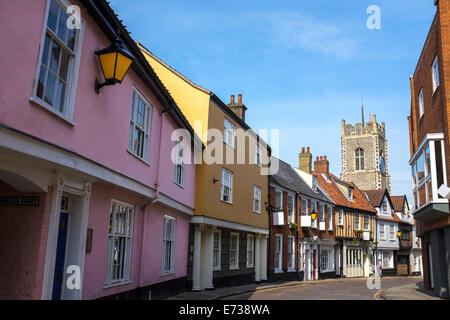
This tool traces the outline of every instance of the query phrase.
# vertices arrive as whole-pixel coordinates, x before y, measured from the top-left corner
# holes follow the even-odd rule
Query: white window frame
[[[275,188],[275,204],[276,210],[283,210],[283,191],[281,189]],[[280,207],[277,207],[277,203],[276,198],[277,200],[277,194],[280,194]]]
[[[318,209],[318,201],[316,200],[311,200],[311,212],[315,212],[316,214],[316,219],[312,220],[311,228],[316,229],[317,229],[318,223],[318,214],[319,216]]]
[[[110,212],[110,227],[108,231],[107,261],[106,268],[105,287],[126,283],[130,282],[131,260],[134,219],[134,206],[124,202],[112,199],[111,201]],[[116,238],[120,238],[124,239],[123,246],[126,248],[122,248],[124,253],[123,264],[116,264],[116,267],[122,270],[115,273],[123,273],[124,274],[120,277],[113,275],[114,267],[114,242]],[[125,219],[123,220],[124,224],[118,224],[119,214],[121,210],[125,211]],[[121,232],[116,232],[118,230]]]
[[[321,222],[325,223],[325,205],[323,203],[319,203],[319,222]]]
[[[333,209],[332,211],[332,206],[327,205],[329,206],[327,206],[328,210],[328,230],[331,231],[333,230],[332,216],[334,215],[332,213]]]
[[[363,227],[365,231],[370,231],[370,216],[366,214],[364,215],[363,216]],[[367,225],[366,227],[366,223],[367,221]]]
[[[391,224],[389,224],[389,237],[390,241],[395,241],[396,238],[395,237],[396,234],[395,229],[395,225]]]
[[[379,226],[379,230],[380,240],[386,240],[386,232],[385,225],[384,223],[380,223]]]
[[[381,208],[381,213],[387,215],[389,215],[389,204],[387,198],[388,197],[384,197]]]
[[[255,247],[255,239],[254,235],[250,234],[248,234],[247,237],[247,268],[252,268],[254,267],[255,259],[255,251],[254,253]],[[251,256],[251,263],[249,263],[250,258]]]
[[[296,246],[295,241],[295,237],[291,235],[288,235],[287,240],[287,252],[288,256],[287,263],[288,272],[291,271],[295,271],[295,248]]]
[[[320,256],[319,260],[320,264],[320,272],[326,272],[331,270],[329,270],[330,260],[330,250],[326,249],[320,249]]]
[[[226,118],[224,118],[224,142],[228,145],[233,148],[235,147],[235,126],[231,121]]]
[[[419,103],[419,107],[420,117],[421,119],[424,113],[424,103],[423,88],[421,88],[419,92],[419,97],[418,95]]]
[[[29,100],[59,117],[74,126],[73,117],[75,106],[78,80],[83,43],[83,38],[85,26],[85,21],[81,16],[80,27],[78,31],[76,42],[74,50],[72,50],[65,45],[66,50],[70,50],[70,55],[73,57],[69,63],[67,79],[67,84],[65,101],[62,112],[45,101],[44,98],[38,98],[37,93],[40,73],[42,65],[42,59],[45,43],[46,34],[49,34],[52,39],[56,38],[56,42],[61,46],[62,43],[52,30],[47,26],[48,22],[48,17],[50,9],[51,0],[47,0],[45,15],[41,36],[40,46],[38,58],[37,68],[34,80],[33,91]],[[65,0],[57,0],[56,2],[63,8],[67,9],[72,4]]]
[[[364,171],[365,169],[365,153],[364,149],[360,148],[357,148],[355,151],[355,171]]]
[[[317,177],[313,176],[312,179],[312,190],[316,192],[317,192],[317,187],[318,183],[317,181]]]
[[[275,234],[275,239],[274,258],[274,272],[277,273],[283,272],[282,267],[282,262],[283,242],[283,236],[280,234]],[[279,242],[279,251],[277,251],[277,238]],[[278,264],[278,266],[276,263],[277,253],[279,257]]]
[[[174,261],[175,254],[176,236],[176,218],[168,215],[164,215],[163,232],[163,246],[162,269],[162,273],[163,275],[167,274],[174,273],[175,264]],[[166,265],[167,256],[167,252],[166,248],[169,243],[170,247],[169,265]],[[167,223],[172,223],[171,234],[167,234]]]
[[[129,137],[128,150],[132,155],[148,164],[149,154],[149,150],[151,134],[153,107],[137,89],[133,87],[132,98],[132,102],[130,116],[130,126]],[[137,151],[133,151],[136,149],[134,135],[136,128],[144,133],[144,137],[142,153],[142,156],[139,155]],[[144,113],[142,117],[144,123],[142,128],[137,122],[137,112],[138,114],[137,101],[139,100],[143,103]]]
[[[385,268],[392,268],[394,267],[393,260],[393,251],[382,251],[382,267]],[[386,257],[388,257],[389,261],[387,266],[385,262],[386,261]]]
[[[261,158],[261,147],[257,144],[256,143],[255,150],[255,164],[259,167],[261,167],[262,163]]]
[[[301,215],[304,216],[308,215],[308,199],[302,198],[301,201]]]
[[[438,56],[436,56],[433,62],[432,67],[432,71],[433,89],[433,93],[436,91],[439,86],[439,69]]]
[[[428,134],[424,139],[414,154],[410,161],[413,189],[414,208],[410,215],[414,215],[414,213],[430,203],[448,203],[448,200],[440,197],[437,190],[440,187],[437,182],[440,174],[440,179],[442,179],[443,184],[447,185],[445,150],[444,133],[436,133],[434,134]],[[420,180],[417,170],[419,160],[423,162],[424,171],[424,175]],[[421,189],[425,188],[425,199],[421,199]],[[426,153],[428,149],[430,164],[428,166]],[[438,172],[437,164],[439,162],[443,172]],[[440,149],[440,157],[436,149]]]
[[[287,194],[287,203],[288,219],[288,223],[295,223],[295,195],[289,194]],[[292,206],[290,209],[290,199],[292,202]]]
[[[184,187],[184,175],[185,153],[186,148],[184,148],[184,144],[181,140],[177,139],[175,142],[175,147],[176,157],[174,165],[174,183],[182,187]],[[182,152],[182,154],[180,157],[180,152]],[[179,175],[177,174],[180,173]]]
[[[232,204],[233,186],[233,173],[229,170],[225,168],[222,167],[222,171],[221,188],[221,199],[222,201],[227,203]],[[228,201],[224,199],[225,194],[225,190],[226,186],[228,189],[228,193],[229,199]],[[225,175],[229,175],[229,180],[230,184],[229,185],[225,185],[224,183],[226,179],[225,180]]]
[[[221,234],[221,230],[215,230],[213,236],[213,271],[217,271],[221,270],[221,238],[222,238]],[[214,256],[216,251],[217,253],[217,265],[215,265],[215,261]],[[218,234],[218,240],[215,239],[216,234]],[[216,243],[217,245],[217,250],[216,247]]]
[[[338,225],[343,226],[344,222],[343,219],[344,221],[344,214],[343,209],[339,209],[338,214]]]
[[[258,213],[260,214],[261,212],[261,187],[254,185],[253,202],[253,212]]]
[[[354,191],[352,187],[348,187],[348,192],[347,197],[349,200],[353,200],[353,193]]]
[[[230,232],[230,270],[235,270],[239,269],[239,233],[234,232]],[[234,252],[236,253],[235,265],[232,265],[231,262],[231,257]],[[233,248],[233,239],[234,235],[236,238],[236,248]]]
[[[360,226],[361,226],[360,218],[360,214],[359,213],[355,213],[354,216],[354,230],[361,230]],[[358,225],[357,226],[356,221],[358,221]]]

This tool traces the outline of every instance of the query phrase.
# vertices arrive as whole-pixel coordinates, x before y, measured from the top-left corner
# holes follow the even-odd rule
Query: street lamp
[[[95,86],[95,90],[98,95],[100,90],[103,86],[110,85],[114,85],[117,83],[121,83],[129,68],[131,64],[135,58],[128,50],[118,35],[112,45],[104,49],[95,52],[99,59],[104,77],[105,82],[101,83],[96,79]]]
[[[399,238],[402,236],[402,232],[400,231],[398,231],[397,234]]]
[[[313,211],[312,213],[311,211],[311,216],[312,220],[316,220],[317,214],[317,213]]]

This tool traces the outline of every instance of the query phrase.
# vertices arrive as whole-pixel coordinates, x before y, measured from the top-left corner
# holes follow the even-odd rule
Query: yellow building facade
[[[192,285],[192,290],[212,289],[216,287],[255,282],[267,279],[267,247],[269,223],[269,215],[267,211],[269,189],[267,173],[262,173],[268,168],[270,148],[245,122],[245,107],[242,103],[240,94],[238,103],[234,103],[234,99],[227,105],[212,92],[195,84],[158,58],[139,43],[142,52],[151,66],[163,83],[205,146],[201,163],[196,165],[196,191],[194,215],[190,227],[187,282]]]

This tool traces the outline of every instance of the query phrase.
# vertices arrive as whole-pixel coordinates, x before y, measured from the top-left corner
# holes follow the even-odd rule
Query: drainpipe
[[[270,251],[271,235],[270,229],[271,223],[271,216],[272,210],[270,196],[270,175],[268,175],[268,209],[269,229],[268,239],[266,249],[267,260],[266,263],[267,266],[266,277],[268,272],[269,271],[271,255],[270,256],[271,250]]]
[[[155,198],[151,201],[145,203],[141,209],[143,214],[143,220],[144,218],[143,224],[141,242],[140,268],[139,283],[139,287],[143,287],[143,274],[142,270],[144,269],[143,263],[144,263],[143,255],[144,257],[144,246],[146,242],[146,234],[145,229],[147,218],[146,209],[148,205],[158,203],[159,201],[159,192],[160,170],[161,153],[162,139],[162,132],[163,126],[164,110],[159,113],[160,117],[160,124],[159,147],[158,159],[156,165],[156,178],[155,185],[156,189]]]
[[[164,118],[165,114],[163,113],[167,110],[164,109],[159,113],[160,117],[160,126],[159,145],[159,154],[156,168],[157,172],[157,175],[155,183],[156,190],[156,194],[155,198],[151,203],[153,204],[159,202],[159,198],[160,176],[160,167],[161,157],[162,137]]]

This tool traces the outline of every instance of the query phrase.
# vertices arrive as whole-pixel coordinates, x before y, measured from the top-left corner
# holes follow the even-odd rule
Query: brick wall
[[[282,201],[284,216],[285,226],[274,226],[273,221],[272,212],[271,215],[270,226],[269,233],[270,231],[269,242],[268,267],[268,274],[271,275],[274,269],[275,239],[275,234],[282,234],[282,268],[284,272],[287,272],[287,264],[288,244],[287,239],[289,235],[294,236],[296,240],[295,239],[296,249],[297,254],[297,245],[298,241],[297,236],[297,228],[291,228],[288,226],[287,209],[287,197],[288,193],[283,190],[282,197]],[[270,203],[273,208],[275,204],[275,188],[271,186],[270,189]],[[294,204],[294,208],[296,208],[295,217],[295,223],[299,224],[298,223],[298,206]],[[297,258],[295,264],[297,267]]]
[[[20,206],[14,207],[0,207],[0,227],[2,231],[0,234],[0,299],[41,299],[46,246],[51,203],[51,189],[46,193],[26,193],[18,192],[11,188],[6,184],[0,181],[0,196],[39,196],[39,206],[33,207]]]
[[[449,1],[439,1],[436,14],[430,29],[415,70],[414,75],[410,80],[411,90],[411,113],[409,118],[410,126],[410,131],[411,155],[416,151],[426,134],[444,132],[445,152],[447,167],[450,162],[450,143],[448,131],[449,127],[450,111],[447,106],[450,102],[450,98],[447,94],[450,84],[450,44],[448,40],[450,33],[450,5]],[[439,71],[439,87],[434,91],[433,87],[432,70],[432,65],[436,56],[438,57]],[[433,224],[427,223],[423,228],[428,229],[448,225],[450,221],[447,219],[441,219],[438,224],[434,223]],[[419,100],[419,94],[421,89],[423,89],[424,104],[424,114],[420,117]],[[450,170],[447,169],[447,181],[450,181]]]

